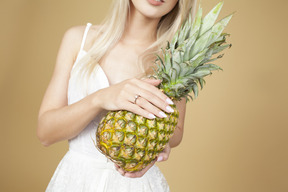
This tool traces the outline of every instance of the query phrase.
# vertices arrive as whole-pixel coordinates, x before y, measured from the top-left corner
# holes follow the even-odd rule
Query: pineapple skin
[[[96,139],[97,147],[100,152],[127,172],[135,172],[140,171],[156,159],[158,155],[166,146],[173,134],[178,122],[179,112],[174,105],[170,106],[174,109],[174,113],[166,113],[167,117],[163,118],[156,117],[155,119],[148,119],[144,117],[125,110],[108,112],[102,119],[98,127],[96,134]]]

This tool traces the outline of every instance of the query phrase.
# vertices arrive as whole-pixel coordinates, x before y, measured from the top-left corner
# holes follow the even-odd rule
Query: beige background
[[[173,192],[288,192],[288,130],[287,113],[288,101],[287,78],[286,74],[288,69],[287,56],[287,36],[288,0],[265,1],[261,0],[226,0],[221,16],[237,11],[226,31],[233,35],[228,39],[233,45],[232,49],[226,51],[225,57],[218,64],[224,68],[224,72],[215,72],[212,76],[207,78],[207,86],[201,91],[198,99],[188,104],[184,139],[180,146],[172,150],[171,156],[168,162],[158,164],[164,173]],[[48,148],[43,147],[37,139],[35,133],[38,109],[45,90],[51,76],[60,42],[65,31],[73,25],[85,25],[88,21],[97,24],[102,20],[108,8],[111,1],[89,0],[48,0],[1,0],[0,7],[0,19],[1,23],[0,38],[0,72],[1,98],[0,102],[1,122],[1,134],[0,145],[1,149],[0,168],[0,191],[26,191],[33,192],[44,191],[57,165],[67,150],[67,142],[57,143]],[[216,4],[219,0],[202,0],[205,14]]]

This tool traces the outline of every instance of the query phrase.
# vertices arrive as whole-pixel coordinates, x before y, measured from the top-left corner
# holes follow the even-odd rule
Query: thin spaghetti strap
[[[84,33],[81,45],[80,50],[81,52],[83,50],[85,43],[87,35],[89,30],[92,25],[91,23],[87,23]]]

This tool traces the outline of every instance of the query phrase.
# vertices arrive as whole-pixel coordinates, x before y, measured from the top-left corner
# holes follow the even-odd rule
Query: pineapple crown
[[[220,2],[202,19],[202,9],[200,5],[195,17],[192,22],[192,17],[191,12],[188,18],[184,21],[180,29],[176,32],[171,41],[167,43],[167,47],[162,50],[162,59],[158,54],[155,62],[157,65],[157,69],[154,69],[156,77],[162,81],[159,87],[166,95],[175,100],[179,100],[184,97],[185,97],[188,102],[190,97],[193,101],[193,97],[189,94],[193,91],[195,99],[198,96],[199,84],[202,89],[205,82],[204,77],[211,74],[213,70],[222,70],[219,66],[210,63],[222,57],[223,55],[219,55],[215,58],[211,58],[213,55],[218,53],[231,46],[231,44],[226,44],[226,36],[230,34],[222,33],[222,32],[232,17],[232,13],[216,23],[215,22],[223,6],[223,2]]]

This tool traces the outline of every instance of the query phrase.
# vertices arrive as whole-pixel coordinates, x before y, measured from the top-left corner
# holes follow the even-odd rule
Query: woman
[[[37,134],[44,147],[63,140],[69,140],[69,150],[58,166],[48,186],[46,191],[89,191],[93,192],[112,191],[143,191],[147,192],[151,191],[160,192],[169,191],[169,187],[164,177],[158,168],[154,165],[155,161],[141,171],[132,173],[126,172],[110,161],[95,148],[94,144],[97,125],[107,110],[128,110],[148,118],[165,117],[165,112],[172,112],[170,105],[174,103],[156,87],[161,80],[139,78],[149,71],[151,65],[155,59],[154,53],[164,46],[176,31],[191,10],[195,8],[195,0],[115,0],[110,14],[101,26],[81,26],[73,27],[65,33],[59,51],[53,76],[45,94],[39,113]],[[180,113],[179,122],[173,136],[163,152],[158,156],[157,161],[164,161],[168,159],[170,148],[175,147],[181,142],[182,137],[185,112],[185,99],[176,103]]]

